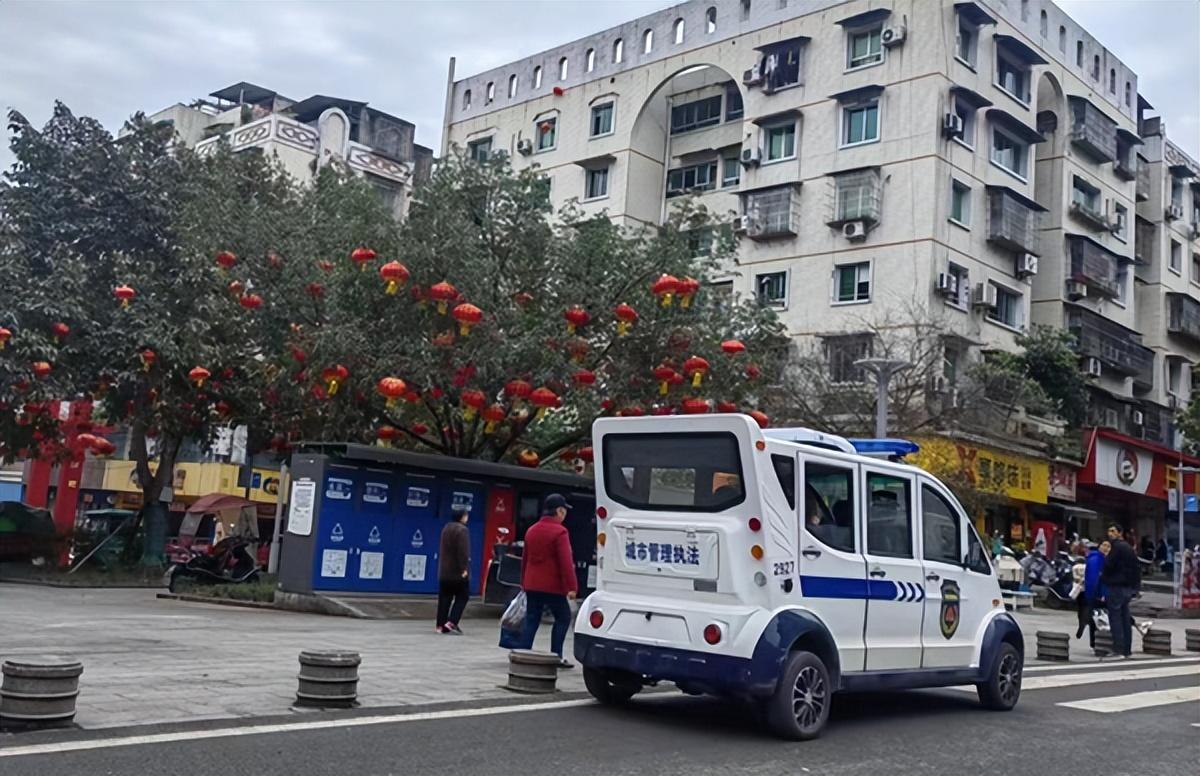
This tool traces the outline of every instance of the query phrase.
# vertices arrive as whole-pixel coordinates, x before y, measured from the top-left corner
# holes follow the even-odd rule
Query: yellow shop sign
[[[920,446],[920,452],[911,458],[912,462],[936,475],[950,471],[960,471],[980,489],[1003,493],[1011,499],[1043,504],[1047,503],[1049,487],[1049,465],[1046,461],[941,437],[928,437],[915,440]]]

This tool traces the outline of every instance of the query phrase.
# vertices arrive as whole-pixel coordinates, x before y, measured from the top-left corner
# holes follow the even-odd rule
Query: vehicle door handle
[[[936,581],[940,580],[940,576],[935,573],[930,573],[924,578],[928,581]]]
[[[821,551],[813,548],[807,548],[802,551],[803,557],[810,559],[815,559],[821,556]]]
[[[872,577],[886,577],[887,573],[886,571],[880,568],[874,568],[869,571],[869,575]]]

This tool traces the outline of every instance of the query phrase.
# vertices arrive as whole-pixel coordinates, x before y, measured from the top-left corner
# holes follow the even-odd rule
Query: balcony
[[[1077,338],[1077,349],[1081,356],[1098,358],[1106,370],[1134,378],[1135,385],[1141,388],[1152,388],[1154,355],[1152,350],[1142,345],[1140,335],[1092,311],[1079,307],[1069,306],[1067,310],[1067,327]]]
[[[1090,227],[1095,231],[1106,232],[1110,230],[1111,225],[1105,215],[1081,199],[1077,199],[1070,204],[1069,213],[1080,222]]]
[[[1200,302],[1186,293],[1170,292],[1167,294],[1168,308],[1168,333],[1193,340],[1200,344]]]
[[[1146,402],[1133,411],[1141,413],[1142,423],[1139,425],[1131,422],[1131,429],[1132,435],[1145,441],[1171,448],[1175,447],[1175,437],[1174,414],[1170,409],[1152,403]]]
[[[1070,111],[1072,121],[1069,132],[1069,138],[1073,145],[1099,163],[1115,161],[1117,155],[1117,124],[1095,106],[1085,99],[1078,97],[1069,97]]]
[[[799,191],[795,186],[787,185],[743,194],[746,236],[755,240],[765,240],[795,236],[800,222],[799,201]]]
[[[1070,259],[1070,280],[1086,285],[1091,296],[1092,292],[1102,297],[1115,298],[1120,294],[1120,286],[1117,280],[1120,258],[1095,242],[1085,237],[1074,235],[1068,235],[1068,252]]]
[[[1010,188],[1002,186],[988,186],[988,211],[987,240],[1015,252],[1040,254],[1039,237],[1041,214],[1045,209],[1034,201]]]

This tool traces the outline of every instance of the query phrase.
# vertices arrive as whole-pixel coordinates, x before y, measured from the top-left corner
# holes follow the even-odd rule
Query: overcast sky
[[[153,112],[177,102],[185,102],[244,79],[297,99],[318,93],[360,100],[416,123],[418,143],[439,149],[448,57],[457,56],[460,78],[583,36],[675,3],[662,0],[458,0],[390,2],[132,2],[51,2],[44,0],[0,0],[0,107],[17,109],[39,125],[48,117],[54,99],[62,100],[77,113],[95,116],[113,131],[135,110]],[[1200,151],[1200,0],[1061,0],[1058,4],[1139,74],[1141,91],[1167,120],[1169,136],[1197,158]],[[5,142],[0,150],[0,167],[12,161]]]

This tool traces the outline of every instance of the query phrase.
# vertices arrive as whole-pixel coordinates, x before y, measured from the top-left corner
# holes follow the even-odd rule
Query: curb
[[[155,598],[166,600],[174,600],[186,602],[223,605],[243,608],[281,610],[278,606],[272,603],[253,601],[247,601],[181,594],[159,592]]]
[[[127,583],[115,584],[72,584],[54,581],[8,577],[0,577],[0,584],[13,584],[65,589],[153,589],[163,586],[159,582],[148,582],[144,584],[131,584]]]

